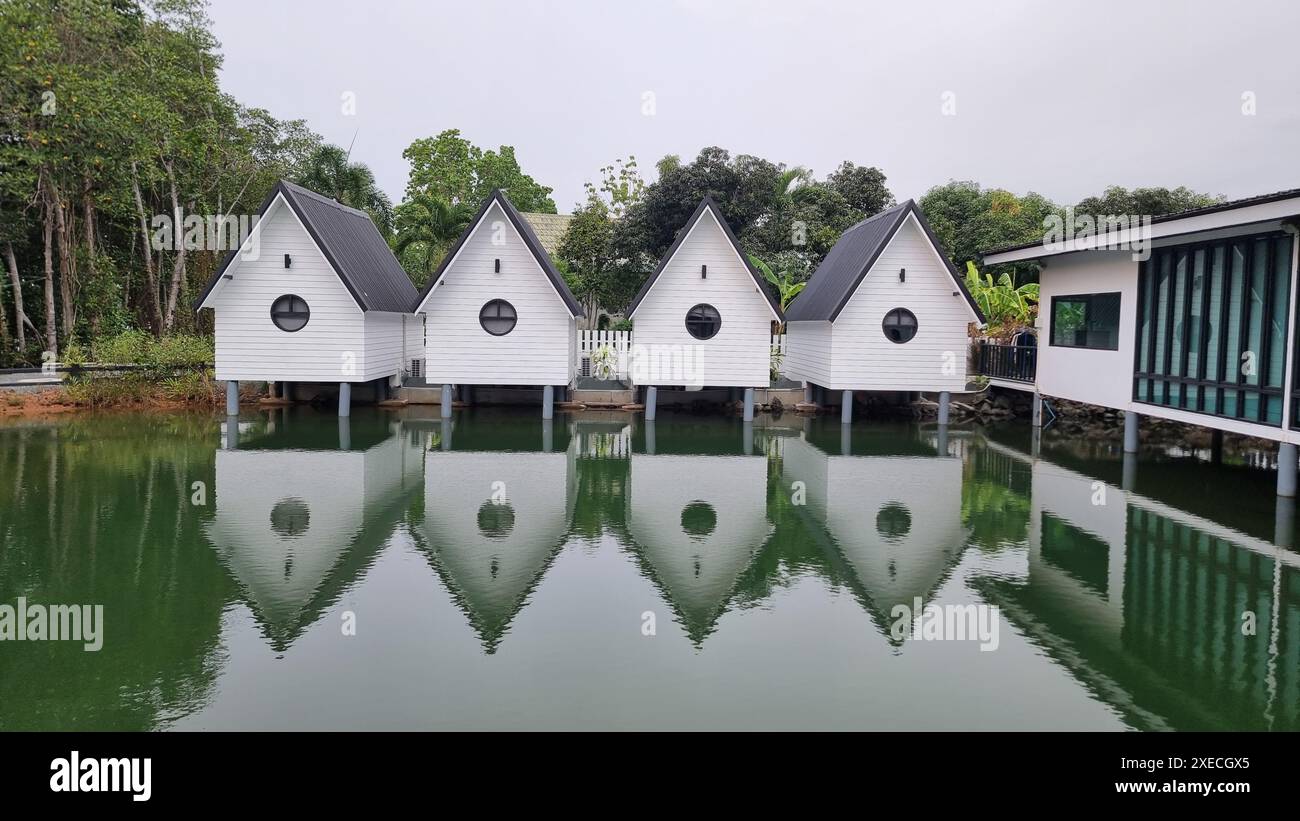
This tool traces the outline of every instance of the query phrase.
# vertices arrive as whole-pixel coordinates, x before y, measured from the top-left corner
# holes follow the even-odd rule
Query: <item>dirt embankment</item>
[[[10,391],[0,392],[0,419],[11,418],[31,418],[73,412],[110,408],[114,409],[177,410],[215,407],[215,402],[178,400],[156,397],[104,406],[93,406],[87,403],[74,401],[63,388],[52,388],[37,392],[24,392]]]

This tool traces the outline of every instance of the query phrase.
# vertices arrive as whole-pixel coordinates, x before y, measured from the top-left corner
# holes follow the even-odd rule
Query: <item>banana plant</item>
[[[768,282],[772,283],[777,289],[781,308],[783,312],[788,305],[807,285],[807,281],[799,282],[794,281],[792,272],[788,269],[775,270],[768,264],[754,255],[749,255],[750,262]]]
[[[1016,287],[1010,274],[1002,273],[995,283],[992,274],[981,275],[973,262],[968,260],[965,283],[973,298],[991,325],[1012,322],[1024,325],[1031,323],[1039,297],[1039,284],[1029,283]]]

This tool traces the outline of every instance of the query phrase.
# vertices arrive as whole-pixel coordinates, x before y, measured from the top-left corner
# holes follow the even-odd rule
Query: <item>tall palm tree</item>
[[[386,238],[392,235],[393,221],[393,210],[391,202],[377,185],[373,173],[365,164],[349,162],[348,154],[342,149],[333,145],[321,145],[314,150],[304,162],[295,179],[295,183],[332,198],[345,205],[366,211]]]
[[[794,190],[812,179],[812,173],[806,167],[796,166],[780,172],[775,185],[775,198],[778,203],[787,203],[791,198]]]
[[[441,198],[425,194],[415,194],[396,208],[396,236],[394,244],[394,252],[410,273],[417,275],[418,280],[426,279],[440,262],[450,246],[464,230],[474,215],[474,208],[468,203],[451,203]]]

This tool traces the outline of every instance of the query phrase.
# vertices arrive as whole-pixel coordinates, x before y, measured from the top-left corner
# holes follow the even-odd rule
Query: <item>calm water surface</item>
[[[1293,729],[1300,727],[1300,563],[1291,526],[1276,524],[1271,472],[1151,454],[1126,474],[1115,443],[1065,441],[1048,433],[1036,448],[1026,427],[987,430],[859,423],[846,435],[836,419],[764,418],[752,426],[716,417],[568,416],[544,428],[535,411],[465,410],[447,425],[412,408],[394,414],[359,410],[348,423],[307,408],[245,413],[233,437],[224,419],[199,415],[81,416],[0,426],[0,602],[103,604],[106,636],[100,653],[62,642],[0,642],[0,729],[472,728]],[[891,635],[894,607],[920,598],[927,604],[997,606],[998,649],[984,652],[976,641],[907,641]]]

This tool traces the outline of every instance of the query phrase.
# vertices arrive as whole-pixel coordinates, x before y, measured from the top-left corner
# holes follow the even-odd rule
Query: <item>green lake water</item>
[[[562,415],[546,428],[535,410],[461,410],[448,424],[416,407],[389,413],[359,408],[349,421],[303,407],[245,412],[232,432],[223,417],[191,414],[78,416],[0,425],[0,605],[102,604],[103,648],[91,653],[75,642],[0,641],[0,729],[822,728],[827,729],[1300,729],[1300,561],[1291,520],[1278,520],[1272,472],[1239,453],[1214,466],[1199,454],[1145,453],[1125,470],[1116,441],[1077,441],[1048,432],[1035,444],[1026,425],[991,429],[876,423],[761,416],[753,426],[722,417]],[[897,608],[916,603],[992,613],[997,647],[969,636],[932,640],[897,635]]]

